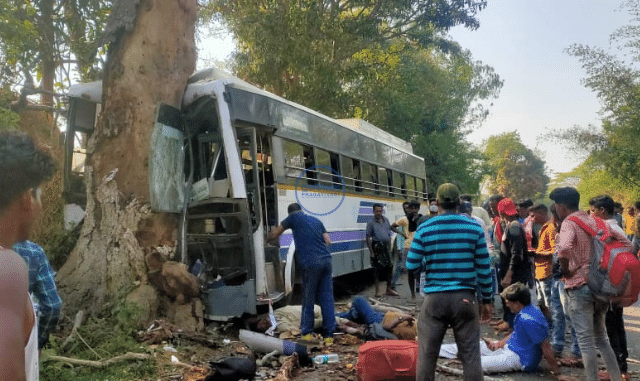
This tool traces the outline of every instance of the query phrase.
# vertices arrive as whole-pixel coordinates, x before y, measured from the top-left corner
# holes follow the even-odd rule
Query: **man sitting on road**
[[[547,339],[548,333],[548,323],[542,312],[535,306],[531,305],[531,295],[529,289],[522,283],[518,282],[507,287],[500,295],[506,300],[506,306],[516,315],[514,319],[514,329],[511,334],[500,341],[485,339],[480,343],[481,349],[481,361],[483,372],[488,373],[519,371],[532,372],[537,369],[543,355],[549,364],[552,374],[557,376],[558,380],[568,380],[566,376],[560,376],[559,369],[550,345]],[[457,357],[457,344],[447,344],[441,346],[440,357],[449,358]]]

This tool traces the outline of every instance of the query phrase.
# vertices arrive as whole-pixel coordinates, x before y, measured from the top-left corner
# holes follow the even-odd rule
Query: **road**
[[[640,301],[634,305],[625,309],[625,326],[627,334],[629,357],[629,372],[633,379],[640,379],[640,357]],[[401,293],[399,297],[385,296],[379,300],[393,305],[408,306],[415,306],[416,311],[419,307],[422,299],[419,295],[416,302],[412,302],[407,284],[406,274],[400,279],[397,291]],[[509,373],[501,375],[491,375],[493,379],[530,381],[537,380],[556,380],[548,371],[548,368],[544,359],[538,372],[529,374],[521,373]],[[367,277],[368,272],[362,276],[358,276],[357,280],[345,281],[337,280],[336,290],[349,290],[354,288],[353,282],[360,282],[361,287],[355,287],[357,293],[368,297],[374,297],[374,290],[372,278]],[[578,368],[561,367],[562,374],[571,375],[579,379],[584,379],[583,370]],[[481,330],[481,336],[499,339],[503,338],[488,325],[482,325]],[[437,380],[454,380],[463,378],[439,373]],[[494,306],[494,317],[501,317],[501,306],[498,300]],[[335,301],[340,302],[348,301],[350,296],[343,293],[337,296]],[[446,343],[454,342],[451,329],[444,338]],[[438,361],[443,363],[447,360],[441,359]],[[565,349],[569,347],[569,342]]]

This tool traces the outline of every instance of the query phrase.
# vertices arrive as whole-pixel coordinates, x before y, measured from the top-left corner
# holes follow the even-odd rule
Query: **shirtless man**
[[[41,209],[40,199],[41,193],[40,184],[51,177],[55,168],[53,159],[37,147],[33,140],[23,133],[2,131],[0,135],[0,379],[9,381],[18,380],[38,380],[38,360],[37,331],[34,310],[28,294],[28,275],[25,261],[16,253],[10,250],[14,243],[28,239],[34,221]]]

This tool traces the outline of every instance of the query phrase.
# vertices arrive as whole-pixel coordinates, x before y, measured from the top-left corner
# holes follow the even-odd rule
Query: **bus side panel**
[[[332,242],[329,248],[332,255],[332,268],[334,277],[345,275],[371,268],[370,255],[366,244],[365,231],[367,222],[373,218],[372,206],[375,202],[385,205],[385,214],[391,224],[403,215],[402,206],[402,201],[388,199],[376,199],[360,195],[346,194],[343,201],[337,209],[324,215],[315,215],[308,210],[318,211],[326,201],[321,198],[303,198],[299,191],[296,199],[296,188],[288,185],[278,184],[278,210],[280,216],[287,216],[287,205],[296,202],[301,204],[306,213],[317,217],[324,225]],[[280,251],[281,259],[285,260],[287,251],[293,239],[291,231],[286,231],[280,238]]]

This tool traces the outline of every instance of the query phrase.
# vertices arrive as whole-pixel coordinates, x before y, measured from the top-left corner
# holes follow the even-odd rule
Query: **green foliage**
[[[106,368],[100,368],[73,366],[57,361],[47,361],[49,356],[56,355],[96,361],[110,358],[130,352],[137,353],[146,353],[150,349],[135,340],[138,307],[132,304],[120,301],[113,307],[105,309],[105,316],[91,318],[78,328],[78,334],[72,344],[63,351],[61,347],[62,340],[53,336],[48,346],[43,352],[41,356],[43,367],[40,372],[42,381],[92,380],[153,380],[158,368],[152,360],[116,363]]]
[[[71,62],[75,63],[74,69],[84,81],[96,79],[100,73],[103,62],[104,52],[99,51],[96,43],[104,29],[112,1],[108,0],[20,0],[14,1],[0,0],[0,83],[23,84],[38,88],[38,83],[45,78],[49,79],[40,83],[41,90],[49,92],[62,91],[71,81]],[[52,79],[57,75],[57,80]]]
[[[79,237],[80,231],[80,226],[79,226],[71,230],[59,229],[51,233],[47,240],[42,240],[42,246],[53,268],[57,271],[64,264],[74,248]]]
[[[463,51],[457,43],[445,39],[445,32],[454,25],[464,25],[472,29],[478,26],[475,14],[486,5],[484,1],[459,1],[442,0],[427,2],[418,1],[332,2],[313,0],[290,2],[271,1],[213,0],[206,4],[202,18],[218,17],[224,21],[238,40],[239,50],[234,59],[237,75],[291,100],[333,117],[359,117],[414,144],[415,152],[426,158],[428,167],[433,163],[441,166],[428,168],[428,179],[433,187],[445,178],[462,183],[471,192],[478,187],[481,155],[461,142],[465,133],[482,122],[488,113],[480,102],[496,97],[503,83],[490,67],[473,61],[469,52]]]
[[[484,152],[492,173],[487,177],[490,193],[498,193],[516,200],[525,198],[540,199],[546,192],[549,179],[545,172],[545,163],[532,151],[523,144],[518,133],[514,131],[493,136],[486,140]]]
[[[593,197],[604,194],[610,195],[615,201],[620,202],[624,205],[630,205],[640,199],[640,188],[632,186],[620,179],[615,177],[596,160],[589,158],[579,166],[572,171],[561,175],[550,188],[551,189],[562,186],[575,186],[580,193],[581,197],[581,208],[585,209],[589,208],[588,201]],[[575,180],[567,183],[571,179]]]
[[[635,64],[640,56],[640,1],[632,0],[626,2],[626,7],[634,17],[631,24],[620,28],[611,35],[610,41],[625,58],[621,58],[600,48],[575,44],[568,49],[568,53],[578,58],[587,74],[583,84],[595,92],[603,104],[602,112],[604,116],[601,130],[595,130],[591,125],[585,128],[575,127],[571,130],[559,133],[557,137],[569,143],[571,148],[588,152],[591,163],[607,171],[611,179],[631,190],[632,195],[640,186],[640,147],[637,143],[637,138],[640,134],[640,73]],[[582,181],[590,181],[584,177]]]

